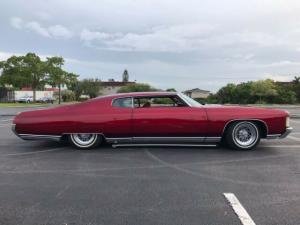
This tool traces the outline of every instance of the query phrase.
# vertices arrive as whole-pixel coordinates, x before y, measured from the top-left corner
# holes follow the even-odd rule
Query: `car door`
[[[160,142],[165,142],[176,141],[180,142],[185,141],[191,141],[195,140],[202,141],[204,140],[202,138],[206,136],[207,124],[207,119],[205,110],[202,108],[191,107],[187,105],[185,106],[165,106],[145,107],[139,106],[138,107],[136,103],[133,109],[133,115],[132,119],[133,123],[133,133],[135,142],[143,141],[147,142],[151,141]],[[149,103],[144,103],[145,105],[149,105]]]
[[[116,98],[112,100],[111,106],[109,112],[108,119],[105,124],[105,135],[107,139],[108,140],[113,142],[115,141],[119,142],[124,141],[124,142],[131,141],[131,138],[133,134],[132,131],[132,118],[133,102],[132,97],[123,97],[119,98]]]

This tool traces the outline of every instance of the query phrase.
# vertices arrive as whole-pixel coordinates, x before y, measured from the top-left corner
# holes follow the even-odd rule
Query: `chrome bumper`
[[[19,136],[16,131],[15,128],[16,124],[12,124],[12,127],[11,128],[13,133],[17,136]]]
[[[267,139],[281,139],[286,137],[292,132],[293,128],[291,127],[287,127],[285,132],[282,134],[277,134],[267,135]]]
[[[53,140],[58,141],[62,138],[61,137],[60,135],[45,135],[29,134],[18,134],[15,129],[16,125],[14,124],[12,124],[12,128],[11,128],[14,134],[24,140],[42,140],[40,139]]]

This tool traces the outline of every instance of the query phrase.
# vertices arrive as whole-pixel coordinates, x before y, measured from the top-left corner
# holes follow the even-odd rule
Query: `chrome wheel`
[[[256,144],[259,138],[259,132],[255,124],[254,124],[250,122],[241,122],[237,124],[236,125],[233,130],[232,134],[234,143],[241,148],[250,148]]]
[[[76,147],[81,148],[89,148],[93,147],[99,138],[97,134],[87,134],[83,133],[85,134],[70,134],[70,139],[73,145],[74,144]]]

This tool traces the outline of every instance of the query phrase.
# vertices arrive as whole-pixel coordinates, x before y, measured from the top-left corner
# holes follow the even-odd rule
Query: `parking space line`
[[[14,119],[8,119],[4,120],[0,120],[0,122],[4,122],[11,121]]]
[[[254,221],[252,219],[246,210],[242,205],[235,195],[232,193],[223,193],[223,194],[227,200],[230,204],[236,214],[240,220],[243,225],[255,225]]]
[[[258,147],[267,148],[300,148],[300,145],[261,145]]]
[[[42,153],[57,151],[63,149],[61,148],[55,148],[51,149],[36,151],[27,152],[15,153],[11,153],[3,155],[4,156],[17,156],[28,155]]]

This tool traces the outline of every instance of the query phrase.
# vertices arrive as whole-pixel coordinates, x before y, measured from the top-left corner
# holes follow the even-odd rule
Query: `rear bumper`
[[[276,139],[280,138],[281,139],[286,137],[292,132],[293,128],[291,127],[287,127],[285,132],[282,134],[277,134],[267,135],[267,139]]]
[[[40,139],[49,140],[53,140],[57,141],[61,140],[61,136],[57,135],[46,135],[30,134],[19,134],[17,133],[15,127],[17,126],[14,124],[12,124],[12,130],[14,134],[24,140],[42,140]]]

